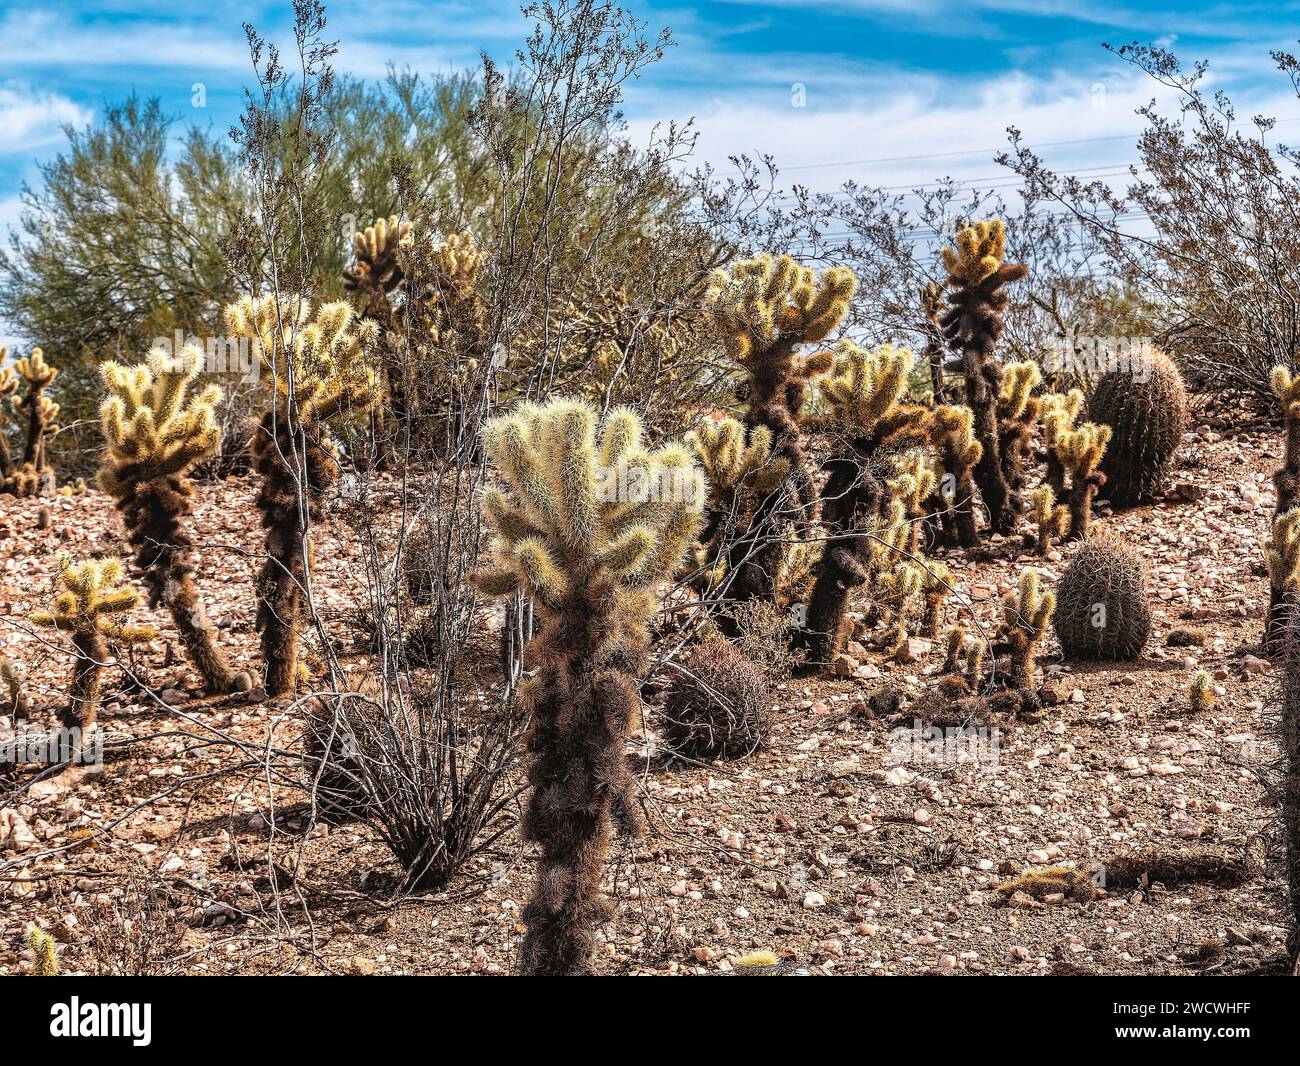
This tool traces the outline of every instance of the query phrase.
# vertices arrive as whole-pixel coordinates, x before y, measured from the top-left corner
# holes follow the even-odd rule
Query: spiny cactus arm
[[[956,239],[956,247],[945,247],[941,253],[942,263],[949,275],[948,284],[974,288],[992,279],[995,286],[1026,277],[1029,270],[1022,264],[1005,264],[1005,225],[1002,219],[996,219],[982,220],[959,230]]]
[[[14,368],[17,373],[27,384],[33,392],[38,392],[46,388],[54,381],[58,374],[58,369],[45,362],[43,351],[40,347],[33,349],[29,356],[15,361]]]
[[[1015,421],[1021,419],[1024,415],[1034,388],[1041,384],[1042,374],[1037,364],[1031,361],[1025,361],[1007,366],[1004,371],[1003,386],[998,399],[998,415],[1003,420]]]
[[[819,379],[818,388],[836,420],[860,433],[868,432],[890,413],[900,401],[914,362],[914,356],[910,349],[884,345],[867,352],[846,339],[836,350],[835,361],[830,376]]]
[[[56,942],[52,936],[40,929],[35,927],[29,932],[28,941],[34,956],[32,976],[59,976],[59,965]]]
[[[552,405],[551,416],[545,421],[542,435],[543,459],[542,471],[556,505],[557,531],[565,544],[584,553],[594,551],[599,527],[599,517],[596,493],[595,412],[578,400]]]

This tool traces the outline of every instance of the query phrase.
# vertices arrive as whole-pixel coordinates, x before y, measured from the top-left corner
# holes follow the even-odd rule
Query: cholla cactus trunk
[[[53,422],[60,408],[45,395],[45,391],[58,375],[57,369],[46,363],[41,348],[35,348],[29,356],[15,362],[14,370],[28,388],[15,408],[25,416],[27,425],[20,465],[10,464],[10,471],[5,480],[5,488],[18,497],[39,495],[53,484],[53,475],[46,458],[46,434],[54,428]]]
[[[109,393],[100,410],[108,451],[98,479],[102,488],[116,499],[148,588],[150,607],[167,606],[184,646],[210,693],[230,692],[240,679],[219,647],[194,583],[191,539],[182,522],[190,511],[193,488],[187,473],[193,465],[217,452],[221,441],[212,408],[222,394],[214,385],[192,396],[188,390],[201,365],[201,352],[189,347],[175,360],[162,351],[150,352],[149,362],[132,368],[106,362],[100,369]]]
[[[1017,517],[1002,464],[997,409],[1004,374],[996,356],[996,347],[1004,329],[1003,315],[1008,299],[1004,286],[1028,275],[1025,265],[1004,263],[1005,230],[1000,219],[965,228],[958,234],[957,249],[944,249],[944,265],[949,272],[950,308],[940,322],[950,348],[960,355],[966,387],[965,400],[974,413],[974,433],[982,448],[974,474],[994,532],[1006,534],[1012,530]]]
[[[676,445],[646,452],[639,419],[625,408],[610,413],[597,433],[595,412],[580,402],[556,401],[544,408],[526,404],[484,428],[485,445],[512,494],[490,491],[484,498],[484,512],[496,532],[491,547],[495,568],[476,577],[482,591],[501,597],[522,590],[533,597],[544,622],[541,634],[527,649],[537,671],[520,692],[534,724],[529,741],[531,793],[522,826],[525,837],[542,847],[534,893],[523,914],[527,929],[519,968],[531,975],[577,975],[591,972],[595,926],[605,913],[599,894],[600,875],[614,828],[630,835],[639,829],[624,752],[627,723],[639,709],[638,679],[647,666],[650,620],[656,608],[657,586],[673,572],[697,530],[704,492],[703,477],[686,449]],[[651,483],[677,484],[672,496],[609,498],[598,487],[640,472]]]
[[[1278,521],[1300,506],[1300,380],[1286,366],[1275,366],[1271,375],[1271,383],[1283,412],[1284,420],[1284,451],[1282,464],[1273,475],[1276,492],[1274,516],[1274,531],[1278,529]],[[1290,594],[1287,587],[1292,573],[1290,569],[1276,567],[1271,556],[1269,562],[1270,584],[1270,601],[1265,623],[1264,646],[1273,651],[1278,647],[1284,618],[1289,613]]]
[[[265,666],[265,688],[269,695],[281,695],[294,689],[299,677],[299,643],[307,611],[308,572],[312,559],[309,532],[312,523],[319,519],[319,502],[338,477],[338,463],[319,441],[310,439],[303,426],[294,427],[287,411],[266,411],[252,445],[254,468],[263,480],[256,501],[266,533],[266,558],[257,577],[258,607],[255,624],[261,635],[261,650]],[[295,469],[295,460],[301,460],[301,470]]]
[[[1281,693],[1280,737],[1282,754],[1282,811],[1286,851],[1287,887],[1292,916],[1288,948],[1294,974],[1300,966],[1300,608],[1292,604],[1286,607],[1280,618],[1278,643],[1282,668]]]

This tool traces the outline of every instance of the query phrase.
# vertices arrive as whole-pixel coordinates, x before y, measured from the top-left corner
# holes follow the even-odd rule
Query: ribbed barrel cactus
[[[377,393],[374,374],[366,365],[366,353],[376,331],[372,321],[357,322],[348,303],[323,303],[312,317],[305,300],[265,298],[246,298],[226,308],[226,320],[232,334],[256,341],[273,387],[273,402],[263,415],[253,439],[254,464],[263,481],[257,500],[266,534],[267,557],[257,581],[259,604],[257,620],[265,663],[265,686],[269,695],[285,694],[297,684],[299,639],[306,615],[306,594],[311,561],[310,524],[317,519],[320,500],[339,475],[338,451],[328,437],[328,424],[345,414],[364,415]]]
[[[1186,426],[1187,398],[1183,380],[1174,361],[1157,349],[1150,358],[1128,367],[1112,369],[1099,379],[1088,401],[1088,416],[1091,421],[1109,426],[1113,432],[1102,463],[1111,502],[1119,506],[1130,506],[1152,500],[1159,492]]]
[[[194,487],[188,475],[193,465],[218,452],[221,434],[213,414],[222,392],[215,384],[195,392],[191,387],[201,367],[203,353],[192,345],[175,357],[160,348],[150,352],[146,363],[129,367],[111,361],[101,365],[101,375],[109,394],[100,408],[107,453],[99,474],[99,486],[117,501],[148,588],[150,606],[167,605],[182,641],[210,693],[251,688],[251,679],[235,672],[216,641],[215,632],[193,582],[193,542],[183,522],[190,510]]]
[[[596,412],[581,402],[559,400],[542,407],[525,404],[484,427],[485,447],[504,481],[504,491],[487,490],[482,510],[495,533],[490,547],[493,565],[476,577],[480,590],[499,597],[522,590],[533,598],[544,624],[526,651],[537,670],[520,691],[535,725],[529,740],[531,791],[523,825],[524,836],[540,845],[541,855],[533,895],[523,914],[527,929],[520,966],[525,974],[572,975],[591,971],[595,926],[602,913],[598,884],[613,827],[632,834],[638,827],[624,751],[627,724],[640,707],[637,680],[647,665],[649,623],[656,611],[658,585],[673,573],[698,530],[705,493],[704,478],[688,448],[675,445],[647,451],[639,418],[628,409],[616,409],[598,424]]]
[[[1025,278],[1029,272],[1023,264],[1005,263],[1005,226],[1001,219],[981,221],[958,231],[955,248],[944,248],[942,258],[948,277],[950,307],[940,321],[949,346],[961,358],[966,390],[965,401],[974,413],[974,431],[983,449],[974,475],[995,533],[1010,533],[1016,520],[1011,493],[1002,465],[997,407],[1003,384],[1003,371],[996,355],[996,347],[1004,329],[1003,314],[1007,303],[1006,284]]]
[[[1103,529],[1080,543],[1058,583],[1052,625],[1067,658],[1106,660],[1132,660],[1139,657],[1150,636],[1151,617],[1145,589],[1145,570],[1135,551]]]

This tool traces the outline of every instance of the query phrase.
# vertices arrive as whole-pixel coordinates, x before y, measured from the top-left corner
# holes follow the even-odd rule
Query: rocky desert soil
[[[815,974],[1244,974],[1274,964],[1285,938],[1275,807],[1265,787],[1277,749],[1272,735],[1275,677],[1257,647],[1267,593],[1261,562],[1281,441],[1276,427],[1202,409],[1180,450],[1173,497],[1156,506],[1101,517],[1145,558],[1155,619],[1153,636],[1140,662],[1068,664],[1049,635],[1040,661],[1053,702],[1036,722],[1000,721],[959,751],[916,740],[917,714],[930,704],[943,650],[923,644],[919,662],[902,667],[861,641],[835,678],[791,681],[778,690],[770,748],[736,762],[699,767],[654,754],[650,738],[637,737],[638,772],[650,828],[642,840],[619,846],[605,886],[617,909],[601,933],[600,968],[606,973],[719,974],[752,949],[773,949]],[[169,644],[167,618],[153,614],[164,635],[140,653],[136,667],[153,692],[121,692],[121,670],[110,670],[102,722],[115,740],[102,769],[35,781],[27,768],[0,769],[0,972],[24,972],[25,931],[36,922],[61,941],[68,970],[94,968],[87,924],[120,921],[166,946],[172,969],[186,973],[509,973],[532,872],[530,853],[511,831],[440,895],[397,893],[397,867],[370,830],[356,823],[309,825],[301,792],[268,789],[256,751],[294,745],[305,701],[198,696],[193,674]],[[25,613],[47,598],[59,549],[83,558],[121,552],[120,520],[94,489],[38,501],[0,497],[0,647],[23,674],[37,724],[52,721],[69,665],[65,648],[29,631]],[[255,484],[247,479],[200,486],[194,516],[202,590],[233,657],[252,668],[257,652],[251,585],[260,543],[251,505]],[[960,580],[957,597],[989,628],[1024,566],[1040,567],[1050,588],[1073,548],[1040,558],[1016,543],[995,541],[987,558],[942,554]],[[326,521],[316,545],[321,609],[347,647],[346,613],[359,597],[358,545],[338,521]],[[1082,871],[1105,892],[998,891],[1023,872],[1055,865]],[[1196,665],[1212,671],[1219,693],[1214,710],[1192,713],[1183,688]],[[1116,884],[1106,873],[1126,857],[1155,853],[1159,875]],[[163,885],[166,914],[132,915],[139,884]],[[364,673],[367,656],[354,648],[347,665]]]

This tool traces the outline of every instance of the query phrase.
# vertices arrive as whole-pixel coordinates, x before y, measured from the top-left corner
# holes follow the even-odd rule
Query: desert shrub
[[[1141,376],[1132,368],[1117,368],[1103,375],[1096,385],[1088,401],[1088,416],[1091,421],[1109,426],[1113,431],[1100,466],[1107,479],[1108,497],[1117,505],[1126,506],[1151,500],[1159,491],[1182,436],[1187,418],[1187,399],[1181,375],[1173,361],[1158,350]]]
[[[1060,579],[1056,592],[1056,607],[1052,617],[1053,626],[1064,653],[1070,659],[1130,660],[1139,657],[1150,635],[1151,619],[1145,588],[1145,570],[1135,551],[1103,530],[1080,543]]]
[[[689,758],[706,761],[734,759],[750,755],[765,743],[768,733],[768,713],[771,697],[762,667],[748,659],[740,649],[721,638],[690,647],[674,666],[674,675],[666,693],[661,721],[665,742],[673,750]]]

